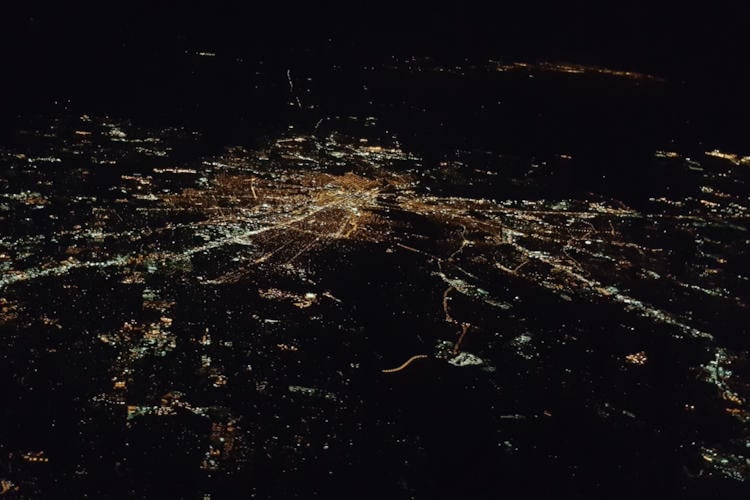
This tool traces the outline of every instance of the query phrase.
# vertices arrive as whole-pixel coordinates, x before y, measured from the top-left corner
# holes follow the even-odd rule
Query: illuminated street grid
[[[59,277],[71,294],[92,276],[99,276],[114,289],[138,290],[141,311],[116,327],[106,324],[89,334],[87,342],[102,344],[113,357],[108,390],[91,396],[90,405],[122,408],[121,417],[129,426],[146,416],[166,417],[186,412],[211,421],[211,433],[201,466],[206,472],[237,467],[255,444],[233,409],[217,404],[192,404],[190,390],[170,390],[141,401],[128,394],[141,366],[158,363],[188,342],[199,356],[191,369],[206,382],[207,391],[223,391],[238,377],[254,377],[258,393],[269,392],[267,376],[249,360],[259,356],[272,368],[294,374],[294,359],[304,354],[305,342],[284,333],[288,312],[295,309],[303,322],[324,321],[325,311],[345,306],[347,298],[317,284],[325,271],[318,261],[327,252],[372,246],[382,253],[408,256],[422,264],[412,272],[425,273],[441,293],[433,294],[435,321],[444,325],[433,347],[375,367],[384,376],[419,369],[427,357],[459,367],[478,367],[501,388],[493,360],[498,349],[515,351],[530,367],[546,358],[550,344],[574,342],[569,335],[546,339],[530,330],[505,338],[503,321],[526,321],[515,312],[526,299],[517,295],[513,284],[521,284],[559,303],[587,303],[610,308],[629,336],[670,335],[674,344],[697,343],[706,353],[704,364],[691,367],[692,384],[712,384],[725,412],[745,424],[745,433],[732,442],[700,442],[692,446],[705,462],[705,472],[743,480],[750,477],[749,456],[736,451],[749,445],[750,389],[733,375],[733,366],[746,363],[746,353],[723,346],[728,333],[707,312],[713,307],[746,315],[748,275],[732,262],[742,256],[725,242],[748,245],[748,157],[713,149],[692,160],[677,152],[655,151],[654,163],[678,165],[702,178],[699,194],[680,198],[654,197],[637,209],[615,199],[488,199],[432,192],[431,179],[453,179],[461,185],[470,171],[475,183],[491,182],[496,173],[452,159],[430,166],[392,140],[382,143],[336,133],[311,133],[293,129],[257,149],[234,147],[195,163],[171,160],[176,143],[193,140],[191,133],[176,129],[150,133],[125,122],[82,116],[68,123],[54,122],[49,129],[25,131],[40,142],[32,151],[2,151],[0,215],[4,235],[0,239],[0,323],[22,332],[44,325],[53,331],[67,326],[53,311],[38,310],[24,300]],[[239,341],[205,326],[185,334],[176,287],[212,288],[252,284],[260,273],[271,278],[256,287],[258,300],[277,304],[277,315],[253,316],[259,332],[270,339],[242,345],[243,353],[252,348],[243,374],[224,367]],[[310,382],[291,376],[286,397],[313,398],[334,405],[355,405],[339,383]],[[678,277],[669,264],[673,234],[688,237],[699,255]],[[617,354],[622,371],[634,373],[653,362],[649,350],[635,347]],[[356,359],[338,359],[334,363],[346,379],[360,368]],[[587,67],[541,65],[533,69],[588,73]],[[28,461],[48,461],[43,450],[16,450]],[[528,65],[497,66],[498,71],[531,70]],[[19,486],[3,479],[2,493]],[[642,418],[626,407],[618,409],[623,415]],[[295,434],[298,446],[310,446],[305,437]],[[612,73],[629,78],[652,78],[646,75]],[[472,335],[501,341],[472,342]],[[685,401],[685,412],[695,411],[693,403]],[[555,161],[576,161],[568,153]],[[472,316],[476,310],[496,322]]]

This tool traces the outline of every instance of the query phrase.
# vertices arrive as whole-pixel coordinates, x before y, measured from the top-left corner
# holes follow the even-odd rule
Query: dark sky
[[[749,108],[744,90],[750,82],[747,60],[749,7],[740,2],[691,4],[620,2],[483,2],[478,6],[467,2],[423,3],[366,0],[336,4],[309,1],[300,5],[283,2],[206,2],[185,6],[185,2],[154,0],[147,2],[102,2],[90,7],[71,7],[71,2],[40,3],[20,2],[13,8],[4,4],[0,22],[0,53],[5,67],[2,105],[16,114],[35,102],[73,92],[98,93],[106,100],[109,85],[147,86],[169,78],[187,51],[205,50],[250,60],[281,60],[305,48],[349,61],[392,55],[427,55],[449,59],[473,59],[544,60],[592,64],[653,73],[675,80],[690,80],[703,87],[700,94],[720,96],[723,105]]]
[[[33,57],[43,61],[57,57],[62,52],[75,51],[99,58],[120,56],[112,50],[149,53],[189,45],[204,46],[247,53],[271,51],[279,47],[313,45],[332,39],[339,47],[374,52],[405,52],[474,54],[487,53],[495,56],[525,51],[532,56],[607,60],[645,66],[683,67],[742,63],[745,53],[749,9],[739,2],[719,7],[715,1],[696,6],[690,1],[676,8],[656,1],[641,5],[636,2],[486,2],[480,7],[464,2],[435,2],[431,5],[375,1],[371,0],[334,4],[310,1],[299,6],[284,2],[204,2],[202,6],[155,0],[151,2],[99,2],[99,7],[71,8],[68,2],[57,2],[52,6],[27,5],[5,13],[3,31],[10,41],[2,47],[16,57]]]

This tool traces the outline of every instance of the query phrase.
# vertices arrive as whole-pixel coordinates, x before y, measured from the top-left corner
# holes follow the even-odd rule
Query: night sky
[[[246,94],[247,76],[254,71],[281,72],[300,63],[322,66],[336,61],[357,64],[377,63],[390,56],[428,55],[450,64],[491,59],[569,62],[646,72],[670,78],[694,117],[722,136],[742,140],[750,104],[745,89],[750,87],[750,72],[746,63],[746,28],[749,11],[741,2],[696,5],[610,3],[560,2],[551,6],[529,1],[484,7],[462,3],[422,5],[373,2],[339,5],[308,3],[302,5],[210,2],[188,8],[175,2],[160,1],[73,8],[59,4],[44,6],[37,4],[7,7],[1,21],[0,48],[6,69],[1,104],[5,111],[0,126],[0,137],[5,137],[17,124],[18,114],[49,111],[51,106],[71,104],[115,114],[135,109],[146,118],[158,117],[162,123],[178,120],[207,121],[190,109],[192,103],[203,103],[203,108],[227,107]],[[201,51],[216,52],[222,57],[241,60],[246,73],[216,74],[212,81],[194,85],[195,68],[186,63],[185,55]],[[214,102],[222,94],[227,102]],[[253,68],[261,60],[264,68]],[[230,127],[230,116],[223,120]]]
[[[66,5],[7,7],[3,16],[4,58],[20,71],[11,72],[19,83],[50,70],[74,72],[124,65],[135,71],[152,59],[173,57],[176,50],[204,47],[248,56],[269,55],[291,48],[300,49],[325,46],[349,54],[424,54],[463,57],[492,55],[537,57],[626,66],[684,76],[709,71],[700,78],[733,81],[748,75],[744,59],[748,9],[742,2],[699,4],[653,3],[601,2],[515,2],[488,7],[457,2],[444,4],[418,5],[390,2],[360,2],[343,5],[308,3],[293,6],[280,1],[258,6],[256,2],[205,2],[200,6],[185,7],[175,2],[160,1],[73,8]],[[57,74],[65,80],[76,76]]]

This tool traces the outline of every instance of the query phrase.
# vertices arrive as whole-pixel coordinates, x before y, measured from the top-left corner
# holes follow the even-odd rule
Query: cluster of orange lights
[[[660,78],[650,74],[628,71],[616,70],[594,66],[575,64],[541,62],[537,63],[515,62],[506,64],[496,63],[495,68],[498,71],[503,72],[523,70],[532,71],[552,72],[574,74],[599,74],[635,80],[645,80],[664,81]]]
[[[631,364],[642,365],[646,364],[648,359],[646,353],[643,351],[638,352],[626,355],[625,358],[626,362]]]
[[[38,452],[30,452],[22,454],[22,460],[29,462],[41,463],[45,463],[49,462],[49,458],[45,456],[43,450]]]

